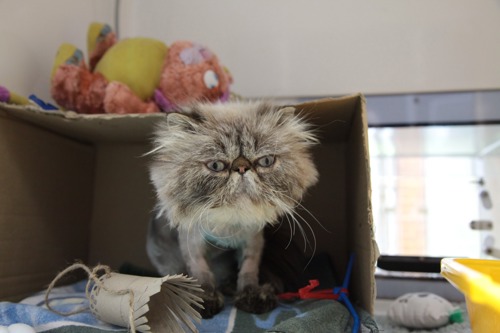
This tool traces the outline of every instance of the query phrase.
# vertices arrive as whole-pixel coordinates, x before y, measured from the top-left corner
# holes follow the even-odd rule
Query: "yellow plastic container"
[[[471,323],[471,327],[474,333],[485,333],[500,332],[500,260],[460,259],[445,258],[441,262],[441,274],[452,284],[463,293],[466,299],[467,309]]]

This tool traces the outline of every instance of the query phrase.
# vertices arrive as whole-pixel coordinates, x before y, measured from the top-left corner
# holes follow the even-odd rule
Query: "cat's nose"
[[[242,175],[251,168],[251,163],[245,158],[241,156],[234,160],[231,166],[231,170],[239,173]]]

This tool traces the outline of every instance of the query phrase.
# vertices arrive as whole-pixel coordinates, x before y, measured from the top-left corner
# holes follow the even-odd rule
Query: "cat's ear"
[[[294,114],[296,110],[296,108],[292,106],[284,106],[279,109],[280,113],[281,112]]]
[[[294,107],[290,106],[286,106],[277,110],[278,114],[279,112],[280,118],[279,123],[281,124],[291,120],[292,119],[296,117],[296,110]]]
[[[279,109],[278,112],[280,112],[284,115],[290,117],[294,117],[296,112],[296,111],[295,107],[290,106],[286,106]]]
[[[183,113],[169,113],[167,116],[167,124],[168,128],[176,128],[185,131],[192,132],[196,132],[199,126],[199,118],[194,116]]]
[[[315,134],[310,125],[304,118],[296,108],[291,106],[285,106],[278,110],[280,113],[280,124],[287,124],[294,128],[294,133],[300,136],[302,142],[309,144],[315,144],[319,143],[318,139]]]
[[[278,115],[280,120],[281,120],[280,123],[295,116],[295,108],[291,106],[283,106],[281,107],[275,106],[269,103],[265,103],[260,104],[259,108],[257,110],[257,115],[259,116],[274,115]]]

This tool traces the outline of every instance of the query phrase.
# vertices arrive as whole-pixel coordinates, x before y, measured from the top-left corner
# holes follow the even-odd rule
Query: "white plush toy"
[[[461,311],[445,299],[437,295],[429,293],[408,293],[396,299],[391,305],[388,311],[388,316],[391,320],[399,325],[409,328],[418,328],[423,329],[436,328],[447,324],[451,322],[461,322]]]
[[[31,326],[24,324],[20,323],[16,323],[9,326],[1,326],[0,324],[0,333],[36,333],[36,332]]]

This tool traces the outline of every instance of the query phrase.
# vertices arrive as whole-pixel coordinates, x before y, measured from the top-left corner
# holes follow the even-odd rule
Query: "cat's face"
[[[293,108],[278,109],[269,105],[260,103],[228,103],[224,104],[197,104],[181,113],[169,114],[157,132],[153,152],[155,157],[151,169],[151,178],[156,189],[161,212],[166,213],[172,224],[178,227],[191,227],[202,220],[212,230],[218,226],[229,228],[260,228],[275,221],[279,215],[291,212],[301,199],[306,189],[317,181],[318,174],[308,150],[317,141],[310,131],[308,124],[294,114]]]

